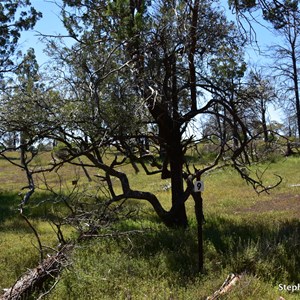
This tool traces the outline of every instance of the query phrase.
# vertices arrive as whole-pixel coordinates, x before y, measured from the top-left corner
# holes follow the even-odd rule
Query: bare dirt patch
[[[250,207],[240,208],[235,211],[238,213],[261,213],[274,211],[275,212],[281,212],[285,211],[288,215],[286,216],[291,217],[299,217],[300,219],[300,194],[287,194],[285,193],[283,194],[276,195],[276,196],[269,200],[259,201]]]

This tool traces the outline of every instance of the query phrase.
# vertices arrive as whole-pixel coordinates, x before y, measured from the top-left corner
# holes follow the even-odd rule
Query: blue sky
[[[39,33],[47,35],[57,35],[59,34],[64,35],[66,32],[63,27],[59,18],[60,9],[54,2],[54,0],[31,0],[33,6],[39,11],[43,12],[43,17],[36,25],[34,31],[24,32],[22,35],[21,49],[25,52],[29,47],[34,47],[38,62],[41,65],[47,61],[47,56],[42,52],[45,46],[39,39]],[[264,27],[254,22],[252,23],[255,30],[258,44],[261,51],[279,40],[268,30]],[[254,44],[248,47],[246,55],[246,60],[249,66],[257,66],[268,63],[267,62],[266,58],[259,54],[259,49]],[[280,111],[274,109],[274,107],[269,107],[270,119],[280,121],[281,118]],[[227,0],[221,0],[221,6],[226,11],[229,18],[235,21],[235,16],[230,13],[228,7]],[[263,21],[258,12],[255,12],[254,15],[262,24],[266,26],[266,22]],[[56,0],[59,4],[60,0]],[[244,25],[247,29],[247,24]]]
[[[35,31],[24,32],[22,35],[22,48],[26,49],[29,47],[34,47],[40,64],[42,62],[46,59],[42,51],[45,46],[41,41],[40,43],[38,36],[38,32],[45,34],[53,35],[58,34],[62,34],[66,33],[60,21],[59,16],[60,9],[54,2],[54,0],[31,0],[33,6],[39,11],[43,12],[43,18],[39,20],[35,27]],[[257,36],[257,40],[262,50],[267,45],[271,44],[276,40],[275,36],[271,34],[272,33],[263,27],[257,24],[253,23]],[[257,47],[256,48],[254,44],[252,47],[248,47],[248,51],[246,55],[246,59],[253,63],[261,64],[265,62],[265,58],[259,55]],[[228,7],[227,0],[221,0],[221,5],[227,12],[228,17],[234,20],[235,16],[230,14]],[[265,26],[267,24],[261,20],[257,12],[256,15]],[[57,0],[55,1],[59,3],[61,1]]]
[[[34,48],[36,53],[37,59],[40,65],[44,63],[47,59],[46,55],[42,52],[45,46],[40,40],[39,33],[47,35],[53,35],[64,34],[66,33],[59,18],[60,8],[53,1],[49,0],[31,0],[32,5],[39,11],[43,13],[43,18],[37,22],[36,26],[35,26],[34,30],[22,33],[21,45],[21,49],[24,51],[30,47]]]

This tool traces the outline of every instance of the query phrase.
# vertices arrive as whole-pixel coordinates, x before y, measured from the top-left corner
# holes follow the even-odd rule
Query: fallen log
[[[213,295],[207,297],[206,300],[215,300],[227,293],[235,286],[240,279],[241,279],[242,275],[241,275],[229,274],[226,279],[218,290],[213,293]]]
[[[5,290],[4,294],[0,296],[0,300],[10,300],[25,299],[29,297],[34,291],[41,290],[45,284],[50,281],[54,281],[60,273],[63,268],[67,265],[67,254],[72,250],[74,246],[70,244],[67,244],[59,251],[55,254],[47,257],[35,268],[29,270],[16,281],[13,286]]]
[[[37,267],[29,270],[25,273],[16,281],[12,287],[3,290],[4,294],[0,295],[0,300],[15,300],[28,299],[35,292],[38,294],[37,299],[41,299],[45,295],[49,293],[55,286],[58,278],[61,272],[68,264],[68,258],[77,243],[81,241],[87,240],[92,238],[107,237],[123,236],[124,234],[135,233],[140,233],[145,231],[136,230],[126,232],[122,232],[103,234],[95,234],[92,232],[87,232],[83,233],[79,236],[75,242],[66,244],[59,251],[53,255],[49,256],[43,260]],[[52,286],[50,289],[49,287],[50,282]],[[46,292],[41,293],[41,291],[45,291],[46,288]]]

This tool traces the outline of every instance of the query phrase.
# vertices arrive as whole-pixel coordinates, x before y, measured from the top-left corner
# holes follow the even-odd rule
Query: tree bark
[[[187,227],[188,224],[186,211],[184,197],[183,161],[184,157],[182,149],[181,140],[181,136],[178,128],[173,128],[172,136],[172,140],[168,146],[168,156],[170,160],[171,185],[172,197],[172,208],[169,213],[172,215],[173,221],[175,226],[183,227]]]
[[[203,273],[204,267],[204,260],[203,239],[203,225],[204,221],[203,206],[203,201],[202,197],[201,192],[192,192],[193,200],[194,198],[195,208],[195,213],[197,224],[197,229],[198,249],[198,269],[199,273]],[[201,179],[199,175],[196,178],[197,181]]]
[[[206,298],[206,300],[214,300],[218,299],[228,293],[240,280],[242,276],[243,275],[240,275],[230,274],[223,283],[219,290],[215,291],[214,294]]]
[[[292,51],[292,56],[293,72],[294,90],[295,96],[295,100],[296,112],[298,137],[300,140],[300,97],[299,92],[298,77],[297,62],[297,58],[294,46],[293,44]]]
[[[28,299],[31,294],[35,291],[42,289],[44,285],[50,281],[53,281],[60,273],[62,269],[65,265],[67,260],[67,252],[71,251],[74,245],[66,245],[63,249],[54,255],[48,257],[39,264],[36,268],[29,270],[22,276],[18,279],[12,287],[6,290],[4,294],[0,296],[0,300],[7,300]]]
[[[264,138],[264,142],[267,143],[269,139],[268,134],[267,124],[266,119],[266,109],[264,101],[264,99],[261,99],[261,109],[262,125]]]

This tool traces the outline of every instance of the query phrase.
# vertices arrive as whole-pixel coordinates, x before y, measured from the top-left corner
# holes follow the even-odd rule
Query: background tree
[[[218,113],[220,109],[220,103],[215,108],[216,114],[215,116],[219,134],[222,143],[227,143],[230,139],[234,148],[238,148],[240,139],[239,124],[240,120],[244,118],[244,112],[247,105],[247,101],[240,97],[240,92],[243,87],[243,78],[246,71],[246,64],[243,58],[243,50],[236,31],[236,37],[233,36],[231,44],[223,45],[219,48],[218,54],[210,60],[211,71],[212,75],[213,87],[212,91],[215,98],[228,103],[228,110],[224,105],[222,110],[223,117]]]
[[[282,82],[283,88],[286,92],[284,98],[289,100],[284,103],[291,103],[290,110],[292,115],[295,115],[297,126],[297,134],[300,135],[299,118],[300,105],[299,98],[299,81],[298,77],[299,43],[299,1],[292,1],[288,0],[280,1],[269,1],[262,0],[258,1],[229,1],[230,5],[233,10],[241,20],[246,20],[250,26],[251,31],[254,31],[247,13],[252,13],[252,11],[260,10],[264,18],[272,24],[275,30],[283,39],[283,44],[272,46],[276,59],[275,65],[273,67],[279,76],[283,78]]]
[[[29,0],[8,0],[4,1],[1,1],[0,6],[0,76],[3,76],[3,73],[13,70],[13,56],[16,51],[18,42],[20,37],[21,31],[26,30],[32,29],[39,18],[41,18],[42,14],[36,11],[34,7],[32,7]]]
[[[50,131],[54,131],[55,127],[50,124],[51,116],[51,111],[47,110],[48,107],[46,98],[47,92],[44,88],[44,85],[40,81],[39,67],[36,60],[35,54],[33,49],[29,49],[26,54],[22,57],[22,62],[18,67],[14,74],[14,82],[7,86],[6,91],[1,98],[0,121],[1,147],[1,156],[5,158],[13,164],[19,167],[26,172],[29,192],[25,196],[22,204],[26,204],[34,190],[33,172],[30,168],[30,163],[37,154],[37,144],[42,142],[46,135]],[[20,161],[19,163],[10,158],[6,154],[6,152],[18,150],[20,153]],[[14,136],[15,140],[13,144],[9,144],[5,143],[5,135]]]
[[[36,11],[31,5],[30,0],[22,0],[21,1],[9,0],[0,2],[0,88],[2,92],[0,101],[2,106],[3,97],[5,97],[5,89],[10,88],[12,84],[13,80],[12,81],[7,78],[4,81],[4,75],[16,69],[18,67],[14,63],[15,55],[18,48],[18,42],[21,35],[21,31],[32,29],[36,23],[38,19],[42,17],[42,14]],[[18,139],[16,132],[10,131],[1,131],[1,141],[11,148],[12,147],[16,147]]]
[[[274,4],[270,10],[266,11],[264,15],[267,20],[272,23],[273,27],[280,35],[283,39],[283,45],[276,45],[272,47],[274,52],[275,52],[276,62],[273,68],[282,79],[283,88],[286,92],[285,97],[287,101],[283,101],[291,103],[292,109],[291,115],[295,115],[297,126],[297,134],[300,138],[300,107],[299,84],[298,71],[299,73],[299,50],[300,24],[299,1],[284,1],[282,7]]]
[[[251,70],[248,76],[247,82],[241,95],[248,103],[247,114],[248,123],[252,128],[254,135],[262,133],[265,144],[269,142],[269,132],[270,130],[268,122],[268,106],[278,100],[277,97],[274,85],[271,80],[270,76],[264,75],[261,70]]]
[[[40,80],[39,71],[39,67],[36,60],[34,50],[31,48],[22,58],[23,61],[14,72],[14,81],[11,81],[7,88],[6,92],[1,99],[2,108],[1,106],[1,124],[3,127],[3,132],[9,133],[13,133],[17,138],[18,143],[14,143],[16,147],[20,147],[20,144],[26,144],[26,138],[34,137],[38,127],[39,120],[37,112],[38,112],[38,100],[42,85],[39,81]]]

